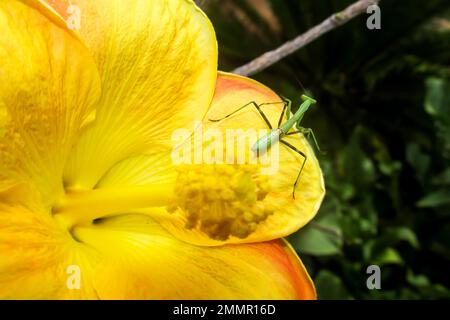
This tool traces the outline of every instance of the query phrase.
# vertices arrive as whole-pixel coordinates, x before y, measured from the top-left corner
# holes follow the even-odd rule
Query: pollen
[[[264,201],[270,190],[270,185],[268,177],[259,174],[259,168],[255,165],[191,165],[181,166],[178,170],[178,177],[173,202],[168,208],[169,212],[181,212],[186,218],[186,229],[198,229],[206,234],[211,238],[217,240],[226,240],[231,236],[245,238],[255,231],[258,225],[266,220],[273,212]]]

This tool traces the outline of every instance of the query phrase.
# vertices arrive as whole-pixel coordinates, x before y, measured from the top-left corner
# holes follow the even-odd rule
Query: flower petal
[[[56,221],[39,205],[35,205],[30,209],[18,204],[5,204],[0,202],[0,299],[71,299],[88,298],[93,299],[97,297],[92,285],[93,272],[87,272],[96,261],[97,253],[87,246],[83,246],[70,237],[69,233],[59,227]],[[68,285],[69,276],[68,271],[70,266],[80,266],[84,271],[81,275],[80,281],[81,285],[80,290],[72,290]],[[30,201],[26,204],[30,207]],[[0,189],[0,199],[2,194]]]
[[[287,243],[277,241],[248,245],[233,245],[215,248],[199,247],[182,242],[173,237],[150,218],[140,215],[126,215],[105,219],[89,227],[78,227],[74,230],[78,243],[70,238],[69,234],[58,228],[51,216],[39,215],[20,206],[7,206],[0,204],[0,221],[0,299],[315,299],[315,289],[302,263]],[[71,288],[71,267],[77,267],[80,284],[79,290]]]
[[[69,20],[79,18],[78,32],[90,49],[98,66],[102,82],[102,96],[95,125],[86,132],[77,146],[66,171],[65,180],[69,188],[92,188],[114,164],[126,158],[147,152],[154,152],[171,149],[173,145],[170,138],[173,130],[189,125],[196,120],[201,120],[206,112],[213,95],[217,69],[217,46],[214,31],[208,19],[192,1],[99,0],[95,1],[81,0],[66,1],[62,0],[47,1]]]
[[[272,191],[266,195],[263,204],[273,212],[264,221],[259,221],[255,230],[249,234],[242,237],[231,236],[226,239],[212,239],[210,234],[204,232],[199,228],[188,228],[186,213],[180,210],[169,217],[154,209],[155,218],[176,237],[193,244],[213,246],[228,243],[247,243],[272,240],[286,236],[296,231],[310,221],[317,213],[325,193],[324,181],[319,164],[311,147],[304,135],[293,135],[282,138],[298,149],[305,153],[307,158],[293,199],[293,186],[302,164],[303,158],[296,152],[279,143],[270,148],[279,147],[279,157],[270,163],[275,169],[267,172]],[[211,107],[207,115],[207,119],[220,119],[252,101],[258,104],[266,103],[281,102],[279,96],[263,85],[250,79],[230,74],[220,73],[217,82],[215,96]],[[242,130],[253,129],[269,129],[261,116],[252,105],[225,120],[217,122],[204,121],[203,133],[213,128],[224,132],[230,129]],[[282,110],[283,103],[262,106],[261,108],[275,129]],[[227,178],[218,175],[218,184],[227,184]],[[199,171],[207,171],[208,164],[199,165]],[[256,141],[249,141],[250,146]]]
[[[315,299],[315,289],[302,263],[290,247],[281,241],[277,241],[247,245],[233,245],[214,248],[200,247],[187,244],[174,238],[149,218],[137,215],[129,215],[107,219],[90,228],[80,228],[75,231],[77,238],[106,255],[98,267],[99,272],[95,279],[95,289],[101,299]]]
[[[63,192],[62,173],[69,152],[81,129],[94,114],[94,106],[100,93],[99,77],[93,61],[85,47],[70,33],[26,3],[36,4],[32,1],[5,0],[0,2],[0,62],[0,173],[1,179],[32,180],[48,203]]]
[[[274,212],[263,221],[260,221],[254,231],[241,237],[231,236],[225,239],[218,239],[205,232],[198,227],[189,226],[189,221],[185,211],[181,210],[169,213],[166,207],[143,209],[142,212],[152,217],[159,222],[175,236],[184,241],[197,245],[216,246],[228,243],[247,243],[272,240],[286,236],[296,231],[310,221],[317,213],[325,193],[323,177],[320,167],[312,149],[305,137],[301,135],[283,137],[284,139],[307,155],[307,160],[297,187],[295,200],[292,196],[293,185],[301,167],[303,159],[300,155],[283,145],[279,144],[279,161],[275,158],[273,165],[278,168],[267,175],[271,185],[272,190],[263,202]],[[104,176],[97,186],[99,188],[110,188],[139,185],[163,183],[175,183],[176,177],[175,166],[170,154],[162,153],[157,155],[141,156],[124,160],[119,163]],[[251,79],[229,74],[221,73],[218,78],[214,99],[210,109],[207,115],[207,119],[217,119],[225,116],[251,101],[258,103],[281,102],[278,95],[263,85]],[[240,129],[244,131],[248,129],[268,129],[267,125],[254,107],[250,106],[237,114],[221,122],[215,123],[207,120],[203,122],[203,135],[210,129],[216,129],[223,132],[229,129]],[[282,109],[282,103],[268,105],[261,107],[274,127],[276,126]],[[216,178],[218,185],[227,185],[228,179],[219,174]],[[207,172],[209,165],[203,162],[198,167],[199,172]],[[175,194],[181,194],[180,190],[176,189]],[[194,184],[183,183],[189,187]],[[208,193],[214,190],[207,188]],[[212,178],[205,173],[206,178]],[[189,140],[188,145],[193,146]]]

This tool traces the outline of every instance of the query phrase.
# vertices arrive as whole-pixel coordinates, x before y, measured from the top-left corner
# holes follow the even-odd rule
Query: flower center
[[[273,213],[265,199],[270,190],[269,180],[267,176],[258,174],[260,169],[257,165],[230,165],[187,165],[178,167],[178,176],[175,183],[144,185],[130,187],[87,190],[68,191],[64,198],[52,208],[54,216],[66,229],[70,230],[77,226],[92,224],[96,219],[134,212],[151,216],[155,211],[144,209],[155,208],[165,208],[171,213],[177,212],[186,218],[186,229],[198,229],[206,234],[211,238],[217,240],[225,240],[232,236],[240,238],[245,238],[257,228],[258,224],[266,220]]]
[[[190,229],[198,228],[212,238],[218,240],[225,240],[232,236],[240,238],[245,238],[255,230],[260,222],[265,221],[272,212],[263,201],[270,190],[268,177],[260,175],[258,166],[254,165],[190,165],[180,167],[173,200],[168,209],[169,213],[180,212],[187,217],[186,227]]]

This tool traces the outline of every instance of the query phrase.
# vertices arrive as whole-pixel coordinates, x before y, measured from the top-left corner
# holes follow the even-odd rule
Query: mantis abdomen
[[[270,130],[272,131],[268,134],[262,137],[258,140],[255,143],[252,147],[252,151],[256,154],[259,155],[265,153],[271,146],[275,144],[279,141],[283,134],[283,132],[281,128],[277,128],[272,130]]]

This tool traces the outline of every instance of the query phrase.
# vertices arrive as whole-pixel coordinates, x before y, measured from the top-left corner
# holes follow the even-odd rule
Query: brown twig
[[[332,15],[322,22],[301,35],[292,40],[287,42],[275,50],[264,53],[264,54],[248,63],[230,72],[241,75],[249,76],[263,70],[279,61],[315,40],[324,34],[346,23],[360,14],[366,11],[369,6],[374,4],[378,4],[380,0],[359,0],[342,11],[339,12]]]
[[[344,239],[341,233],[335,229],[324,226],[316,222],[313,221],[308,224],[311,226],[311,227],[321,231],[332,235],[338,239],[342,241]]]

